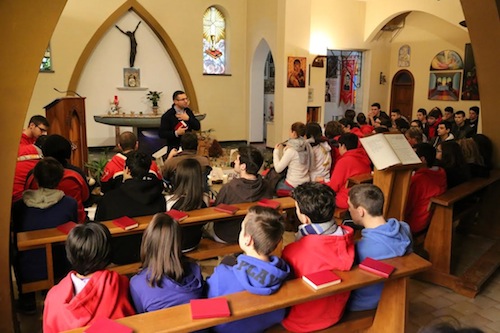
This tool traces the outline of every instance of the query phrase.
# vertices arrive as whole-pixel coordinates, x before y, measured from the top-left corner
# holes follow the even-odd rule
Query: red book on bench
[[[316,290],[320,289],[337,284],[341,282],[341,278],[336,274],[330,270],[320,271],[315,273],[309,274],[302,276],[302,279],[314,289]]]
[[[67,222],[58,226],[57,225],[57,229],[67,235],[68,235],[71,230],[78,225],[77,224],[77,223],[70,221],[71,222]]]
[[[385,278],[388,278],[395,268],[394,266],[390,265],[374,259],[367,257],[359,264],[359,268]]]
[[[266,207],[269,207],[275,209],[279,208],[280,204],[280,202],[269,199],[260,199],[262,200],[258,201],[258,205]]]
[[[213,208],[215,209],[215,210],[226,213],[232,215],[234,215],[239,209],[238,207],[222,203]]]
[[[193,319],[213,318],[218,317],[230,317],[230,312],[228,304],[227,299],[223,298],[211,298],[209,299],[192,299],[190,302],[192,318]]]
[[[188,214],[182,211],[176,210],[177,209],[172,209],[166,212],[166,214],[170,216],[170,217],[178,222],[179,222],[187,218],[188,216]]]
[[[106,333],[110,332],[117,333],[133,333],[133,329],[124,325],[107,318],[102,317],[95,320],[94,324],[93,324],[83,332],[87,333]]]
[[[138,223],[130,217],[124,216],[117,219],[113,220],[113,223],[124,230],[129,230],[138,227]]]

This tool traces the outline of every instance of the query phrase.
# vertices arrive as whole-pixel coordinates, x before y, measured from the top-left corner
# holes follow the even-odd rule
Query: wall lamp
[[[385,85],[386,83],[386,75],[383,74],[383,72],[380,72],[379,79],[379,84],[381,85]]]
[[[312,67],[316,67],[323,68],[324,66],[324,61],[326,58],[326,56],[324,55],[319,55],[315,57],[312,63]]]

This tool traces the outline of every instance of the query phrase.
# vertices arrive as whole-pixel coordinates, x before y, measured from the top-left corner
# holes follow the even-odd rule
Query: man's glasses
[[[48,130],[45,128],[41,127],[38,125],[36,125],[37,129],[38,127],[42,133],[47,133]]]
[[[177,99],[175,100],[179,101],[189,101],[189,98],[185,97],[187,98]]]

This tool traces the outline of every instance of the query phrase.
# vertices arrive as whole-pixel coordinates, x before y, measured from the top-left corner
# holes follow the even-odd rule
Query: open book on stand
[[[359,139],[361,143],[377,170],[383,170],[392,166],[401,165],[420,164],[421,160],[416,154],[411,146],[403,134],[384,134],[380,133]]]

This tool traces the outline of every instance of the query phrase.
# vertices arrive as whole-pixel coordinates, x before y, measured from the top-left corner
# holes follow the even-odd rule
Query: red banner
[[[340,96],[340,100],[345,104],[349,105],[353,104],[354,93],[353,92],[353,80],[355,69],[355,65],[356,61],[352,60],[342,59],[342,72],[341,79]]]

